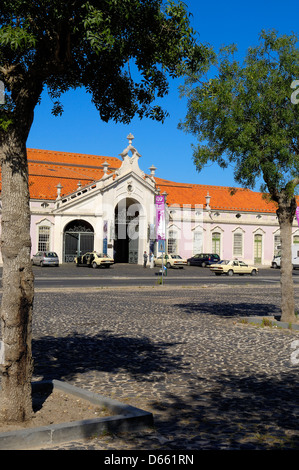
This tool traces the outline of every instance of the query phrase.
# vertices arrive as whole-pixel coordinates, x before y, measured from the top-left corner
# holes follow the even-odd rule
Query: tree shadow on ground
[[[159,417],[154,421],[158,430],[167,440],[167,445],[173,449],[192,448],[219,449],[223,448],[246,449],[299,449],[298,406],[299,386],[296,373],[289,372],[279,377],[255,376],[239,377],[227,374],[218,377],[208,391],[205,384],[201,385],[200,381],[188,385],[194,389],[185,395],[166,394],[163,402],[155,402],[151,404],[153,413]]]
[[[227,317],[240,317],[259,316],[263,317],[270,316],[281,316],[281,309],[275,304],[252,303],[244,302],[229,303],[211,302],[196,302],[192,303],[175,304],[175,306],[181,309],[183,313],[192,314],[206,314]]]
[[[181,356],[169,355],[167,349],[175,344],[167,342],[153,343],[147,337],[139,338],[116,336],[106,331],[94,336],[87,336],[80,334],[64,337],[47,336],[33,340],[34,374],[50,380],[63,378],[71,380],[76,374],[91,371],[99,371],[113,373],[121,371],[128,373],[136,380],[151,381],[150,374],[155,373],[169,373],[173,370],[178,371],[182,360]]]

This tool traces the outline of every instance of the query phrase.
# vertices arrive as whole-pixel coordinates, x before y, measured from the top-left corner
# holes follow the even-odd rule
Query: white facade
[[[166,214],[166,235],[169,254],[174,251],[186,259],[197,253],[218,253],[221,259],[237,258],[248,263],[269,266],[280,242],[280,235],[277,217],[274,209],[266,205],[260,193],[245,192],[237,199],[229,199],[227,188],[216,187],[204,185],[185,185],[169,182],[155,177],[155,167],[151,167],[149,176],[139,168],[139,153],[132,144],[133,136],[128,135],[128,145],[120,155],[119,168],[112,171],[108,170],[109,165],[102,160],[98,163],[99,179],[82,187],[79,181],[73,179],[72,187],[77,186],[77,191],[64,195],[60,184],[57,185],[57,198],[32,198],[30,203],[32,216],[31,223],[32,254],[44,250],[56,251],[61,262],[73,262],[75,256],[91,251],[105,252],[117,262],[125,262],[142,264],[144,251],[156,253],[156,217],[155,196],[162,193],[164,188],[168,190]],[[299,243],[299,230],[297,222],[294,218],[293,231],[293,243]],[[192,204],[184,204],[186,193],[194,190],[192,197]],[[41,165],[49,162],[41,161]],[[41,186],[41,194],[45,193]]]
[[[68,250],[66,246],[68,235],[79,236],[83,238],[93,237],[93,250],[101,252],[106,251],[109,256],[118,255],[120,261],[129,261],[129,253],[116,253],[118,244],[122,243],[121,250],[127,250],[127,240],[129,236],[135,258],[130,261],[142,264],[143,251],[149,251],[149,226],[154,223],[154,208],[155,182],[152,176],[145,175],[139,168],[138,161],[140,156],[132,144],[132,139],[129,139],[129,144],[122,154],[122,164],[116,172],[109,174],[105,170],[102,178],[98,181],[82,188],[66,197],[61,197],[58,189],[58,196],[55,202],[42,203],[42,201],[32,201],[31,205],[32,219],[32,248],[33,254],[41,248],[40,237],[40,227],[50,226],[49,249],[55,250],[63,262],[73,261],[74,257],[78,251],[84,251],[84,243],[80,250]],[[118,215],[125,213],[126,222],[116,227],[115,220]],[[68,227],[73,224],[71,228],[72,232],[68,232]],[[87,243],[89,251],[91,246]],[[124,242],[120,242],[123,238]]]

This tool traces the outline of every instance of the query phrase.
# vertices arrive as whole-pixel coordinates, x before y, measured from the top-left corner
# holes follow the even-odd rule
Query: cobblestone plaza
[[[276,286],[249,286],[231,287],[220,285],[178,288],[163,286],[141,288],[118,288],[81,290],[36,291],[33,331],[33,347],[36,379],[59,379],[146,410],[153,413],[155,425],[153,429],[95,437],[91,440],[70,443],[60,446],[65,449],[113,450],[170,450],[299,449],[298,415],[298,361],[294,360],[293,346],[298,339],[298,331],[250,324],[243,319],[253,315],[263,316],[274,315],[279,312],[280,293]],[[295,290],[297,308],[299,304],[298,288]]]

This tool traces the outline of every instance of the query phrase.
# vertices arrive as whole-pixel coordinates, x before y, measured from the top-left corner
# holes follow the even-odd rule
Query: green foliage
[[[183,3],[171,1],[164,4],[163,0],[33,0],[29,2],[22,0],[0,0],[0,80],[4,82],[6,91],[11,101],[11,108],[0,106],[0,114],[4,130],[9,122],[16,124],[16,118],[28,107],[34,108],[40,97],[42,89],[46,86],[54,104],[53,112],[56,116],[62,112],[60,97],[67,90],[82,86],[91,94],[92,100],[104,121],[113,120],[128,123],[134,115],[149,117],[156,120],[163,120],[167,114],[160,106],[153,104],[157,97],[164,97],[168,91],[168,81],[170,77],[179,77],[188,69],[195,70],[205,62],[208,48],[197,44],[194,32],[189,23],[189,16]]]
[[[260,45],[249,49],[243,63],[239,63],[235,58],[236,46],[223,47],[218,56],[212,56],[210,62],[212,78],[198,73],[190,73],[181,91],[182,95],[188,97],[188,111],[185,121],[180,124],[180,128],[195,135],[198,140],[198,145],[194,147],[194,161],[199,172],[208,161],[216,162],[225,169],[231,163],[235,170],[235,180],[245,186],[254,187],[257,179],[263,177],[265,184],[273,199],[277,201],[277,194],[281,191],[289,192],[291,198],[294,194],[295,189],[299,182],[299,107],[291,103],[291,82],[299,76],[299,54],[296,35],[279,37],[275,31],[266,32],[262,31]]]

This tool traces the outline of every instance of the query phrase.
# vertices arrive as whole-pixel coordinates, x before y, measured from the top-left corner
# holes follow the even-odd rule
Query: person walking
[[[146,268],[147,260],[148,256],[146,251],[144,251],[143,259],[144,259],[143,267]]]
[[[150,258],[150,267],[151,269],[154,268],[154,255],[155,254],[151,253]]]

